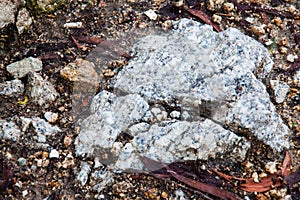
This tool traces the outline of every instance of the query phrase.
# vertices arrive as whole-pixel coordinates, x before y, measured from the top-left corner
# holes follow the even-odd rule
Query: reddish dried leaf
[[[97,45],[104,41],[104,39],[90,36],[75,36],[75,38],[79,41],[91,44]]]
[[[211,170],[218,174],[221,178],[223,178],[228,181],[232,181],[232,179],[243,181],[247,179],[243,178],[239,178],[234,176],[227,175],[216,170],[217,169],[211,168]]]
[[[81,50],[81,46],[77,40],[72,36],[71,37],[73,41],[79,50],[80,48]]]
[[[255,179],[251,178],[246,179],[246,183],[239,185],[241,186],[243,190],[250,192],[265,192],[275,187],[277,187],[281,185],[280,178],[279,180],[278,175],[274,174],[269,176],[261,178],[260,182],[254,182],[254,180]],[[272,181],[276,180],[275,181],[275,182]]]
[[[207,14],[200,10],[193,9],[186,7],[183,8],[191,14],[197,17],[207,24],[211,25],[217,32],[220,32],[221,31],[218,25],[214,23],[210,20],[210,18]]]
[[[198,190],[208,193],[225,200],[230,200],[228,199],[234,200],[238,200],[238,198],[231,193],[225,190],[219,188],[212,185],[207,184],[188,178],[181,175],[176,174],[175,172],[169,171],[172,176],[173,177],[179,181],[184,183],[189,186]]]
[[[284,177],[290,174],[291,173],[290,169],[291,167],[291,162],[292,162],[290,153],[287,151],[282,165],[282,176]]]

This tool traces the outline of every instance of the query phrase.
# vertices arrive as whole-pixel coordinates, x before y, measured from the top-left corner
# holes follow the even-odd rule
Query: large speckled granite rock
[[[186,160],[205,159],[218,153],[224,154],[229,151],[237,162],[244,157],[251,142],[240,135],[246,135],[257,138],[271,147],[275,151],[279,152],[289,147],[289,130],[278,115],[261,80],[266,77],[273,64],[264,46],[237,30],[232,28],[220,33],[213,32],[212,27],[187,19],[182,19],[174,23],[174,29],[169,32],[145,36],[136,42],[132,50],[134,58],[117,75],[112,83],[113,93],[104,91],[95,96],[90,109],[91,115],[83,121],[80,131],[75,143],[76,151],[78,156],[92,155],[99,158],[102,163],[113,165],[122,170],[131,169],[143,170],[143,165],[138,156],[144,156],[164,162],[170,162]],[[130,140],[118,141],[118,136],[129,135]]]

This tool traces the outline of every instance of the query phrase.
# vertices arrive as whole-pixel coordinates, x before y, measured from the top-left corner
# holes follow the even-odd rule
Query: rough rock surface
[[[8,96],[16,94],[22,94],[24,91],[24,85],[21,80],[10,80],[12,81],[7,81],[4,83],[0,83],[0,95],[4,95]]]
[[[38,105],[46,107],[50,105],[48,104],[54,102],[59,95],[59,94],[55,89],[53,85],[49,82],[45,80],[38,74],[33,72],[29,74],[28,82],[29,82],[26,88],[26,93],[28,94],[32,101],[33,101],[38,104]]]
[[[279,80],[270,80],[270,83],[275,95],[275,101],[278,103],[282,103],[284,101],[289,90],[289,86],[285,83]]]
[[[7,71],[12,74],[15,78],[21,78],[25,76],[30,72],[34,72],[42,70],[42,61],[37,58],[29,57],[20,61],[12,63],[6,67]]]
[[[26,8],[22,8],[19,12],[17,17],[17,21],[16,24],[18,31],[19,34],[21,34],[26,30],[29,28],[33,21],[31,17],[29,12],[28,12]]]
[[[287,138],[289,131],[276,112],[274,106],[271,102],[265,86],[260,80],[255,77],[256,72],[258,78],[264,78],[271,69],[273,64],[266,49],[259,43],[236,29],[230,28],[219,34],[212,31],[210,26],[200,24],[191,20],[183,19],[175,23],[174,31],[162,35],[148,36],[140,40],[134,47],[135,57],[117,76],[114,83],[115,91],[121,94],[133,93],[139,94],[148,101],[167,101],[170,105],[174,100],[178,101],[184,111],[193,112],[190,120],[195,120],[200,115],[210,118],[234,131],[243,128],[247,134],[255,136],[279,152],[290,145]]]
[[[43,119],[41,119],[37,117],[28,118],[24,117],[19,117],[15,116],[11,118],[4,120],[0,120],[0,137],[5,139],[14,141],[15,142],[20,142],[21,139],[26,141],[29,140],[34,141],[34,148],[42,148],[46,149],[51,146],[48,143],[48,137],[53,137],[58,133],[61,131],[57,126],[54,126],[50,124]],[[34,132],[34,136],[27,135],[26,133],[29,129],[31,125]]]
[[[15,14],[17,11],[19,3],[19,1],[2,0],[1,2],[0,0],[0,11],[1,9],[0,16],[0,28],[2,28],[11,23],[14,23],[15,21]]]
[[[235,134],[254,136],[263,142],[269,145],[276,151],[281,151],[289,146],[288,136],[289,131],[276,112],[264,85],[259,79],[264,78],[271,69],[273,64],[266,49],[259,43],[235,29],[230,28],[221,33],[214,33],[211,27],[188,19],[182,19],[174,23],[174,30],[158,35],[150,35],[141,39],[134,45],[133,52],[134,58],[117,75],[113,83],[114,93],[103,91],[94,97],[90,110],[91,115],[83,121],[79,135],[76,139],[75,146],[77,155],[92,155],[100,158],[103,163],[116,165],[117,169],[143,169],[143,163],[138,159],[140,155],[164,162],[171,162],[183,160],[205,159],[218,153],[232,152],[234,160],[242,159],[250,146],[250,142]],[[124,143],[117,141],[117,137],[125,133],[133,138]],[[170,113],[175,111],[178,119],[172,119]],[[166,109],[169,113],[166,118],[163,114]]]

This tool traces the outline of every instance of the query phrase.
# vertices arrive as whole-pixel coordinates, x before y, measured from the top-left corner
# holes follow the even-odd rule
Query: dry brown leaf
[[[212,22],[210,18],[207,14],[200,10],[193,9],[186,7],[183,8],[191,14],[197,17],[207,24],[211,25],[217,32],[220,32],[221,31],[218,25]]]

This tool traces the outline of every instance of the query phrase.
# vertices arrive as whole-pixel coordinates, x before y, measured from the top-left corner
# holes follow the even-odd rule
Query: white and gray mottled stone
[[[3,0],[1,0],[0,3],[0,11],[1,9],[0,16],[0,29],[11,23],[14,23],[15,21],[15,13],[16,13],[20,3],[19,1]]]
[[[24,90],[24,85],[21,80],[15,79],[16,80],[7,81],[3,83],[0,83],[0,95],[5,95],[7,96],[16,95],[14,94],[19,95],[23,94]]]
[[[42,62],[40,59],[31,57],[27,57],[29,58],[25,58],[22,60],[12,63],[6,67],[7,71],[13,75],[15,79],[16,78],[21,78],[25,76],[30,72],[34,72],[42,70]]]
[[[29,140],[35,145],[34,148],[40,148],[40,147],[45,149],[50,146],[47,141],[47,137],[52,136],[62,131],[59,127],[50,124],[43,119],[41,119],[37,117],[30,118],[14,116],[14,117],[4,120],[0,120],[0,137],[4,139],[11,140],[15,142],[20,142],[21,138],[23,140]],[[27,137],[25,134],[28,129],[31,124],[33,128],[34,134]]]
[[[107,156],[103,153],[98,153],[99,150],[105,149],[110,152],[110,156],[118,157],[115,166],[121,170],[134,169],[143,170],[143,165],[138,156],[146,156],[153,159],[171,163],[176,161],[185,160],[207,159],[209,156],[213,156],[218,152],[225,153],[229,148],[232,157],[243,159],[250,145],[246,139],[238,136],[208,119],[201,121],[188,122],[188,121],[169,120],[162,118],[160,122],[158,120],[162,112],[156,107],[151,109],[145,100],[136,94],[131,94],[119,97],[106,91],[103,91],[94,97],[90,109],[92,114],[82,122],[79,136],[75,139],[76,150],[76,154],[82,156],[86,155],[89,156],[94,155],[103,158]],[[116,142],[116,138],[124,131],[134,137],[132,140],[123,147],[121,142]],[[153,120],[154,124],[143,122],[144,115],[151,110],[156,112],[151,112],[156,120]]]
[[[116,163],[116,167],[122,170],[131,169],[143,169],[143,163],[140,161],[139,156],[144,156],[154,160],[166,163],[171,163],[177,161],[205,159],[215,156],[216,152],[223,153],[230,152],[232,157],[243,159],[250,145],[250,143],[243,138],[238,136],[232,132],[224,129],[224,128],[208,119],[203,120],[205,121],[198,121],[192,122],[172,120],[174,121],[165,121],[158,124],[148,125],[146,123],[134,125],[129,129],[129,133],[135,138],[131,142],[126,144],[120,152],[119,159]],[[145,128],[149,128],[146,131]]]
[[[238,161],[243,159],[250,145],[250,141],[235,134],[241,132],[257,138],[279,152],[289,147],[288,135],[289,131],[276,112],[264,85],[259,79],[265,78],[272,67],[273,63],[263,45],[238,31],[232,28],[220,33],[213,32],[212,27],[187,19],[182,19],[174,23],[174,29],[166,33],[150,35],[142,38],[135,44],[132,51],[134,58],[118,74],[112,83],[113,93],[103,91],[94,97],[90,109],[91,114],[84,120],[75,143],[76,155],[81,156],[93,156],[101,158],[113,157],[112,165],[121,170],[133,169],[142,170],[143,165],[138,156],[145,156],[161,162],[171,162],[187,160],[206,159],[219,153],[224,154],[229,150],[232,154],[232,158]],[[116,140],[121,133],[127,133],[133,137],[123,145]],[[169,114],[162,114],[168,109],[176,106],[177,115],[182,119],[175,119]]]
[[[81,169],[77,175],[76,180],[80,182],[79,183],[83,186],[87,183],[90,171],[91,171],[91,167],[89,166],[87,162],[81,162]]]
[[[278,103],[282,103],[284,101],[289,90],[289,88],[288,84],[279,80],[270,80],[270,84],[274,92],[275,97],[275,101]]]
[[[279,151],[289,147],[288,135],[289,131],[277,114],[274,106],[271,102],[265,86],[259,79],[266,77],[273,65],[267,49],[263,45],[233,28],[228,29],[220,33],[213,32],[212,27],[187,19],[182,19],[174,24],[174,30],[164,34],[147,36],[139,40],[134,46],[133,50],[135,57],[116,77],[113,86],[118,94],[139,94],[148,101],[154,102],[161,101],[170,103],[175,100],[180,101],[182,105],[182,110],[192,112],[190,121],[197,120],[198,115],[203,115],[235,130],[240,127],[250,130],[251,134],[268,144],[275,150]],[[204,108],[205,113],[201,113]]]
[[[17,25],[18,33],[21,34],[30,27],[33,21],[30,15],[30,14],[26,8],[22,8],[19,12],[17,18],[16,27]]]
[[[19,140],[19,139],[22,134],[22,133],[19,127],[18,127],[14,121],[12,121],[0,120],[0,136],[1,138],[14,141],[14,142]]]
[[[49,82],[45,80],[38,74],[34,72],[29,73],[28,84],[26,87],[26,92],[32,101],[41,106],[48,107],[50,103],[52,103],[59,97],[59,93],[55,90],[54,86]]]
[[[135,94],[129,95],[122,97],[118,97],[115,95],[106,91],[101,92],[95,96],[91,104],[91,115],[83,121],[81,128],[81,134],[76,139],[75,144],[77,145],[76,152],[78,155],[82,155],[86,154],[90,155],[93,154],[93,149],[91,149],[91,146],[99,147],[104,148],[112,148],[115,141],[118,135],[123,131],[124,131],[131,125],[138,122],[145,114],[149,107],[146,101],[143,100],[140,96]]]

